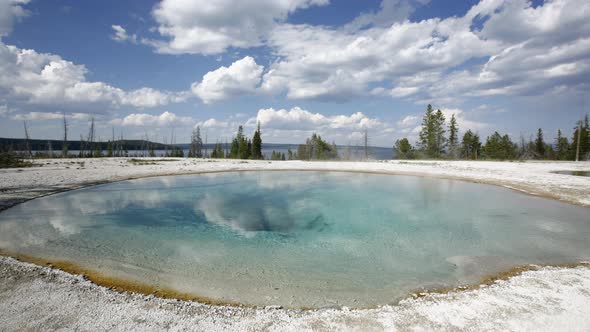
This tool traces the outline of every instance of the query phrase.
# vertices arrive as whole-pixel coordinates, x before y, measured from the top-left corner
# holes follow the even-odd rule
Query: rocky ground
[[[363,310],[331,309],[307,311],[275,308],[248,308],[204,305],[199,303],[160,299],[152,296],[117,292],[91,283],[82,277],[47,267],[43,267],[0,256],[0,330],[142,330],[373,330],[525,330],[590,331],[590,267],[586,265],[566,268],[548,267],[538,268],[475,290],[453,292],[446,294],[429,294],[424,297],[406,299],[398,305]],[[105,158],[101,159],[36,160],[38,167],[0,170],[0,210],[36,197],[99,183],[150,176],[234,170],[341,170],[443,177],[499,185],[533,194],[557,199],[584,206],[590,206],[590,178],[556,174],[552,172],[563,170],[590,170],[590,163],[556,162],[410,161],[357,162],[243,161],[180,159],[150,159]]]

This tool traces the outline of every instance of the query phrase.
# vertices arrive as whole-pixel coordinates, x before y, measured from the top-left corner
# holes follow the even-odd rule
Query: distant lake
[[[263,144],[262,149],[263,156],[269,160],[273,151],[284,153],[287,158],[289,149],[295,153],[297,152],[298,146],[297,144]],[[342,159],[351,160],[360,160],[364,159],[364,148],[357,146],[337,146],[339,155]],[[368,150],[369,159],[380,160],[388,160],[392,159],[394,154],[392,148],[374,147],[369,147]],[[143,150],[128,150],[128,156],[131,157],[147,156],[149,151]],[[208,144],[203,148],[203,152],[210,154],[214,146],[213,144]],[[187,144],[178,145],[183,151],[185,156],[188,156],[189,149]],[[154,150],[157,157],[162,157],[166,154],[167,150]],[[79,151],[77,150],[70,150],[67,152],[71,155],[78,155]],[[53,151],[56,156],[60,155],[61,151]],[[106,155],[107,151],[105,149],[102,154]],[[41,152],[46,152],[46,150],[42,150]],[[226,147],[224,144],[224,150]]]

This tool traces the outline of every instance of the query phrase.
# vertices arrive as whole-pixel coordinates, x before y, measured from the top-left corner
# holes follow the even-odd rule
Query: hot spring
[[[0,213],[0,248],[8,252],[51,260],[69,262],[107,276],[231,303],[315,308],[336,306],[367,307],[394,303],[415,291],[451,287],[476,283],[485,277],[527,264],[575,263],[590,259],[590,214],[588,209],[493,186],[432,178],[354,173],[297,171],[248,171],[148,178],[101,185],[32,200]]]

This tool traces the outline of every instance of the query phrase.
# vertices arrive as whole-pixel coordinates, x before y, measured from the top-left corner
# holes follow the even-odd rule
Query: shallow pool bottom
[[[272,172],[238,172],[152,178],[113,183],[37,199],[0,213],[0,249],[52,260],[65,260],[108,276],[201,296],[222,302],[295,307],[324,307],[335,306],[366,307],[394,303],[414,290],[451,287],[477,282],[482,278],[523,264],[573,263],[590,258],[587,240],[590,236],[588,209],[545,199],[528,196],[498,187],[430,178],[350,173],[276,171]]]

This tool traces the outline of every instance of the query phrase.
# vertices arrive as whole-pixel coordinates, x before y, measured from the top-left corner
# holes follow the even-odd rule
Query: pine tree
[[[228,158],[230,158],[235,159],[240,158],[240,145],[243,140],[244,140],[243,133],[243,128],[240,124],[238,131],[236,135],[233,139],[231,145],[229,156]]]
[[[558,160],[566,160],[569,158],[570,150],[570,146],[567,138],[562,136],[561,130],[558,130],[556,141],[556,156]]]
[[[446,146],[447,140],[445,136],[445,118],[441,110],[438,110],[434,116],[434,127],[435,147],[434,156],[439,159],[443,154]]]
[[[407,138],[404,138],[396,140],[393,150],[394,148],[395,154],[397,159],[413,159],[413,148],[409,142]]]
[[[248,159],[250,150],[248,144],[249,146],[249,140],[244,137],[241,137],[243,138],[239,141],[238,150],[238,158],[241,159]]]
[[[262,144],[260,127],[260,123],[258,122],[256,131],[255,132],[252,141],[252,159],[259,159],[257,160],[263,159],[262,153],[261,148],[262,150]]]
[[[538,160],[539,159],[544,159],[545,155],[545,143],[544,143],[542,130],[543,129],[539,128],[537,133],[537,137],[535,141],[535,152]]]
[[[434,122],[434,111],[431,105],[429,104],[425,113],[422,120],[422,127],[419,136],[420,142],[419,140],[420,147],[426,154],[429,157],[434,157],[433,153],[436,149],[435,145]]]
[[[481,145],[480,140],[478,135],[473,133],[470,129],[464,135],[462,140],[461,153],[462,158],[477,160],[480,155]]]
[[[201,158],[203,157],[202,150],[203,144],[200,133],[200,128],[198,125],[193,131],[191,137],[191,141],[190,148],[188,153],[188,157],[191,158]]]
[[[440,158],[444,152],[444,149],[446,145],[445,128],[445,118],[441,110],[435,112],[430,104],[429,104],[422,121],[422,128],[419,135],[421,148],[429,158]]]
[[[309,160],[309,155],[307,149],[308,145],[306,144],[302,144],[298,146],[297,155],[300,160]]]
[[[516,158],[518,148],[516,144],[512,142],[508,135],[501,136],[498,132],[494,132],[494,134],[488,137],[485,145],[483,148],[486,158],[493,159],[501,160],[512,159]]]
[[[297,155],[299,159],[304,160],[319,160],[338,159],[338,152],[335,143],[329,144],[320,137],[322,136],[313,133],[311,137],[307,139],[305,144],[299,145]]]
[[[202,150],[203,146],[203,143],[200,132],[200,128],[201,127],[197,126],[195,136],[195,144],[194,157],[198,158],[202,158],[203,156]]]
[[[449,147],[449,156],[452,160],[453,159],[457,158],[458,138],[458,131],[457,122],[454,114],[453,113],[450,121],[449,132],[449,141],[448,139]]]
[[[588,116],[586,113],[584,121],[581,120],[577,122],[572,139],[572,152],[573,156],[571,158],[575,160],[575,156],[578,149],[579,148],[579,160],[585,160],[589,158],[590,152],[590,128]],[[578,136],[579,138],[579,146],[578,148]]]
[[[253,148],[251,140],[247,138],[243,135],[243,128],[240,124],[238,131],[236,135],[232,141],[231,148],[228,158],[241,159],[249,159],[252,155]]]

